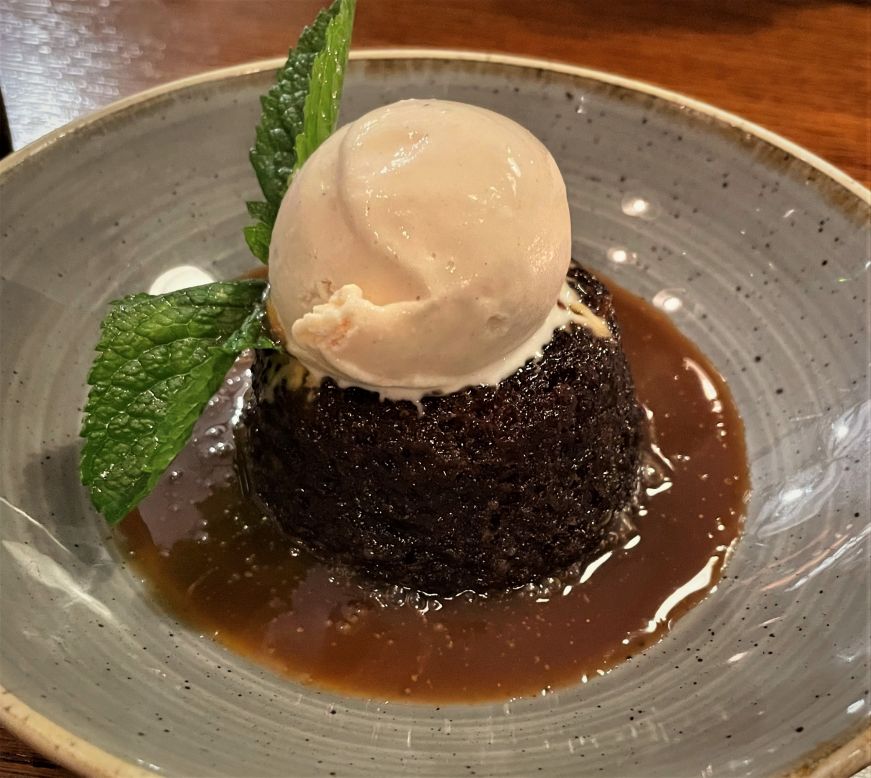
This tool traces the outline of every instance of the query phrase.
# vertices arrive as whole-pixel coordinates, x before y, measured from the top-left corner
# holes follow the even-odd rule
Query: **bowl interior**
[[[552,150],[564,174],[571,201],[575,257],[665,308],[727,377],[745,421],[754,488],[745,532],[717,592],[686,616],[666,640],[591,683],[542,697],[489,705],[435,707],[340,697],[276,677],[179,624],[152,601],[116,551],[77,478],[78,434],[87,371],[105,303],[121,294],[149,289],[161,274],[190,265],[216,278],[230,277],[254,265],[242,241],[245,201],[258,195],[247,157],[261,94],[273,78],[271,68],[188,84],[93,121],[0,174],[2,281],[2,466],[0,472],[2,615],[0,658],[4,687],[33,709],[98,747],[133,764],[172,775],[340,775],[583,774],[600,771],[625,776],[768,775],[797,765],[822,744],[843,738],[868,719],[869,577],[867,466],[869,423],[866,316],[869,281],[861,199],[801,160],[716,118],[578,73],[441,57],[417,58],[354,60],[346,81],[343,120],[402,97],[438,97],[478,103],[519,120]]]

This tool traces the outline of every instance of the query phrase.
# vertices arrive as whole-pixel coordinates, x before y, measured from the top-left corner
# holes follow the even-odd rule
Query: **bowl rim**
[[[800,145],[743,117],[682,93],[644,81],[603,71],[549,59],[492,52],[442,48],[408,47],[355,48],[350,53],[351,60],[372,61],[405,59],[414,60],[434,60],[488,63],[511,66],[521,69],[534,69],[583,78],[650,96],[714,119],[730,128],[746,133],[783,151],[822,173],[867,204],[871,204],[871,190],[841,169]],[[251,61],[175,79],[112,102],[102,108],[70,122],[42,136],[0,160],[0,176],[58,141],[131,107],[138,106],[181,89],[231,78],[255,74],[280,68],[286,60],[284,56]]]
[[[390,47],[386,48],[356,48],[350,52],[350,59],[364,61],[399,60],[433,60],[504,65],[527,70],[537,70],[577,77],[649,96],[715,120],[720,125],[752,136],[803,162],[846,190],[867,205],[871,205],[871,190],[843,171],[807,149],[784,137],[742,117],[681,93],[643,81],[598,70],[547,59],[501,53],[443,48]],[[100,778],[146,778],[154,773],[113,755],[55,723],[30,707],[0,683],[0,724],[36,750],[70,770]],[[114,101],[100,109],[70,122],[38,138],[0,161],[0,180],[16,167],[58,143],[134,106],[138,107],[181,89],[276,70],[285,62],[285,56],[252,61],[179,78]],[[800,775],[828,778],[845,778],[871,763],[871,726],[852,730],[806,754],[783,774],[783,778]]]

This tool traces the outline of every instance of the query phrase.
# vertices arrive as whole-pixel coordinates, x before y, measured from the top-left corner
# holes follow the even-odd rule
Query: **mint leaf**
[[[311,26],[304,29],[295,47],[290,50],[287,61],[277,74],[277,82],[261,99],[261,118],[256,130],[254,147],[250,150],[250,159],[266,201],[248,203],[249,214],[259,222],[245,229],[245,239],[253,254],[264,263],[268,261],[268,247],[276,214],[294,172],[311,153],[332,131],[335,126],[354,18],[355,0],[335,0],[330,6],[320,12]],[[318,97],[309,99],[315,91]]]
[[[345,0],[325,31],[324,46],[315,58],[312,66],[309,92],[305,99],[302,131],[295,137],[295,148],[296,160],[293,172],[297,171],[319,145],[333,133],[337,120],[355,13],[355,0]]]
[[[275,346],[262,328],[264,282],[252,280],[210,284],[157,296],[138,294],[113,302],[103,322],[95,361],[88,377],[90,388],[81,433],[86,440],[80,462],[81,480],[89,489],[93,503],[111,524],[121,520],[151,489],[189,438],[195,422],[240,352],[251,347],[268,348]]]
[[[80,464],[82,482],[89,488],[94,504],[111,523],[121,520],[149,491],[186,442],[199,415],[240,352],[250,347],[275,348],[262,326],[264,281],[243,281],[208,285],[157,296],[136,294],[113,303],[103,323],[95,361],[88,378],[90,389],[82,429],[85,441]],[[355,0],[334,0],[303,33],[277,76],[277,82],[261,100],[262,111],[250,157],[266,201],[247,203],[248,212],[256,222],[243,230],[252,254],[267,263],[272,230],[281,202],[293,174],[335,128],[354,18]]]
[[[268,263],[269,251],[272,230],[271,225],[263,222],[259,222],[253,225],[246,226],[243,231],[246,242],[253,255],[265,264]]]
[[[267,202],[254,201],[246,203],[246,209],[251,217],[269,223],[274,222],[278,212],[278,208]]]

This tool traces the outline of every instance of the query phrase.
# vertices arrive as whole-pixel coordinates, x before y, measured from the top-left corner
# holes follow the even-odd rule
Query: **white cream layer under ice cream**
[[[474,106],[438,100],[407,100],[378,109],[339,129],[311,156],[296,175],[282,203],[273,232],[269,260],[270,314],[289,351],[318,377],[331,376],[342,386],[361,386],[392,399],[418,399],[425,394],[454,392],[470,385],[497,384],[541,351],[556,329],[569,321],[573,299],[565,282],[571,251],[570,219],[564,182],[551,154],[530,132],[504,116]]]

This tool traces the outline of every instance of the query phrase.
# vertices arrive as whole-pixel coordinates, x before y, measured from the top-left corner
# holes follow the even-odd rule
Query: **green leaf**
[[[138,294],[113,302],[102,324],[97,356],[88,377],[90,387],[81,434],[86,439],[80,462],[81,480],[89,489],[94,506],[112,523],[119,521],[146,496],[186,442],[198,417],[240,352],[248,348],[275,347],[262,325],[265,282],[252,280],[210,284],[157,296]]]
[[[333,133],[337,121],[346,65],[348,58],[355,11],[355,0],[347,0],[341,3],[338,12],[326,29],[324,46],[315,58],[312,68],[309,91],[304,103],[302,131],[295,137],[295,150],[296,160],[293,172],[297,171],[319,145]]]
[[[272,227],[268,224],[264,222],[259,222],[252,225],[246,226],[243,231],[246,242],[253,255],[265,264],[268,263],[269,248],[271,237]]]
[[[248,212],[259,222],[245,230],[246,241],[254,254],[264,262],[268,261],[268,245],[278,208],[295,171],[335,127],[351,36],[356,0],[335,0],[330,6],[319,13],[312,25],[304,29],[295,47],[290,50],[287,61],[277,74],[277,82],[261,99],[261,117],[255,133],[255,143],[250,152],[250,159],[266,201],[248,203]]]
[[[257,201],[250,201],[246,203],[246,208],[250,216],[259,220],[270,223],[274,222],[278,209],[269,203]]]

